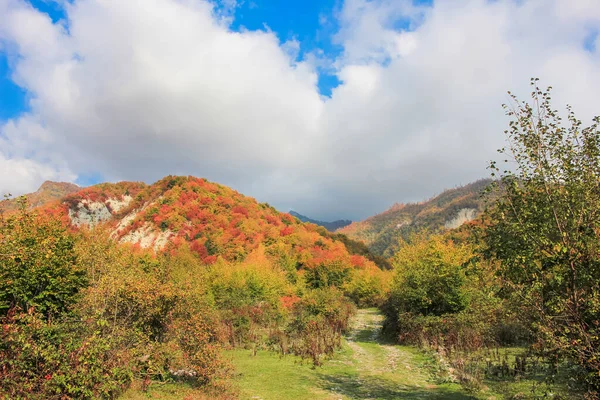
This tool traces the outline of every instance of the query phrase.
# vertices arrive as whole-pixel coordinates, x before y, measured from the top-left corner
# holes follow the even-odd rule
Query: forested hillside
[[[76,227],[101,225],[110,231],[111,237],[122,243],[129,243],[142,248],[151,248],[158,251],[170,251],[185,243],[205,263],[210,265],[220,258],[228,262],[242,261],[253,251],[262,246],[269,252],[287,259],[286,268],[296,271],[325,262],[342,262],[349,267],[376,268],[366,254],[350,255],[342,241],[336,240],[321,227],[311,224],[304,224],[289,214],[282,214],[266,203],[262,204],[227,187],[198,178],[169,176],[151,185],[129,182],[96,185],[66,196],[62,201],[47,205],[43,211],[61,219],[65,224]]]
[[[490,180],[484,179],[464,186],[448,190],[428,200],[418,203],[396,204],[383,213],[370,217],[363,221],[355,222],[336,231],[353,239],[365,242],[370,250],[375,254],[386,257],[391,257],[398,248],[399,239],[407,240],[415,233],[426,230],[432,233],[447,229],[458,228],[462,223],[472,220],[483,211],[482,191],[490,184]]]

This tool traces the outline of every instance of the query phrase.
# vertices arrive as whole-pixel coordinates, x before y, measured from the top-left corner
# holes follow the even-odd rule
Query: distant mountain
[[[297,218],[301,221],[311,223],[325,227],[328,230],[332,232],[349,225],[353,222],[349,220],[338,220],[331,222],[327,222],[316,220],[310,218],[300,214],[292,210],[288,213]]]
[[[489,184],[491,180],[485,179],[464,186],[448,190],[426,201],[418,203],[396,204],[383,213],[370,217],[363,221],[353,223],[336,231],[346,235],[352,239],[363,241],[374,254],[390,258],[397,249],[399,238],[408,239],[411,234],[425,229],[433,232],[441,230],[457,228],[464,223],[477,217],[483,209],[483,202],[481,198],[481,193]]]
[[[369,249],[362,241],[354,240],[341,233],[333,232],[338,227],[343,227],[353,223],[349,220],[339,220],[332,222],[324,222],[311,219],[294,211],[288,213],[303,222],[318,225],[329,231],[325,236],[331,238],[332,240],[342,242],[350,254],[361,256],[375,263],[379,268],[385,270],[393,268],[390,263],[386,258],[373,254]]]
[[[70,194],[81,190],[82,188],[74,184],[65,182],[61,182],[45,181],[36,192],[24,195],[27,199],[29,208],[35,208],[61,199]],[[11,211],[16,210],[18,206],[17,198],[13,198],[0,203],[0,210]]]

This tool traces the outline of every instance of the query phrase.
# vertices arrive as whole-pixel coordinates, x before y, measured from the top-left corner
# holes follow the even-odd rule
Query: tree
[[[86,285],[85,271],[77,266],[74,248],[75,241],[59,221],[28,211],[25,198],[20,198],[20,212],[0,219],[0,316],[6,315],[8,310],[15,307],[27,312],[31,308],[47,316],[61,314],[74,302],[79,290]]]
[[[592,125],[585,127],[575,116],[571,107],[567,107],[566,125],[560,113],[551,108],[551,87],[544,91],[539,88],[537,79],[532,79],[532,103],[521,102],[511,93],[512,103],[504,106],[507,114],[512,119],[506,132],[508,146],[498,151],[504,156],[506,168],[501,169],[495,161],[490,164],[492,176],[498,179],[491,188],[492,193],[485,216],[489,225],[486,231],[487,256],[501,260],[500,273],[514,293],[519,295],[523,308],[533,325],[538,338],[537,348],[545,355],[556,361],[565,358],[575,362],[585,372],[581,375],[588,384],[593,398],[597,398],[600,382],[600,148],[599,117],[594,118]]]
[[[470,259],[471,253],[468,246],[455,244],[441,235],[432,235],[428,237],[423,234],[412,237],[412,244],[402,243],[401,248],[395,256],[393,262],[395,268],[391,294],[387,306],[392,312],[391,319],[397,318],[399,313],[412,313],[424,315],[440,315],[459,312],[467,306],[468,298],[464,264]]]

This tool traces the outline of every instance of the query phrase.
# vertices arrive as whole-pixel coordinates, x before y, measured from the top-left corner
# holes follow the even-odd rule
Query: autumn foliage
[[[350,298],[360,305],[379,305],[386,289],[374,288],[385,281],[384,272],[365,256],[350,253],[343,242],[315,225],[307,224],[223,186],[194,177],[168,177],[154,184],[132,183],[102,184],[68,195],[61,203],[50,203],[33,212],[23,210],[0,221],[1,280],[0,285],[1,336],[0,355],[0,394],[12,398],[114,398],[136,380],[144,387],[158,381],[185,380],[196,386],[208,385],[228,375],[229,367],[219,356],[222,347],[245,347],[298,355],[318,365],[339,347],[353,309]],[[131,233],[166,232],[169,238],[164,246],[147,248],[141,242],[125,243]],[[70,224],[74,215],[103,207],[110,216],[92,226]]]

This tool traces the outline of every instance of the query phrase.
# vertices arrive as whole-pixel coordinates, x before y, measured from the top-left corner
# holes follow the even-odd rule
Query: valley
[[[220,184],[192,176],[167,176],[152,184],[140,182],[104,183],[85,188],[63,183],[47,182],[35,193],[1,203],[0,224],[0,395],[4,398],[46,399],[53,393],[65,393],[67,398],[254,399],[533,399],[544,397],[582,399],[595,393],[594,359],[576,352],[594,352],[597,324],[594,311],[581,317],[588,321],[577,330],[535,308],[548,290],[553,295],[543,301],[567,315],[572,312],[569,279],[559,259],[575,253],[582,280],[578,307],[593,311],[596,303],[594,265],[595,231],[570,226],[572,219],[554,208],[580,201],[580,197],[561,203],[545,197],[536,180],[515,183],[513,175],[496,181],[484,180],[450,190],[421,203],[397,204],[385,212],[334,230],[302,220]],[[548,240],[527,241],[530,236],[557,231],[563,232],[561,245],[536,248]],[[552,275],[540,275],[535,272],[538,265],[555,268]],[[555,189],[565,197],[584,189],[562,192],[563,181]],[[547,355],[550,344],[560,350],[561,357]],[[574,337],[566,347],[560,336]],[[553,210],[554,220],[548,220],[546,210]],[[540,280],[536,286],[527,284],[533,278]]]
[[[0,0],[0,400],[600,400],[600,0],[324,0],[302,1],[233,0]]]

